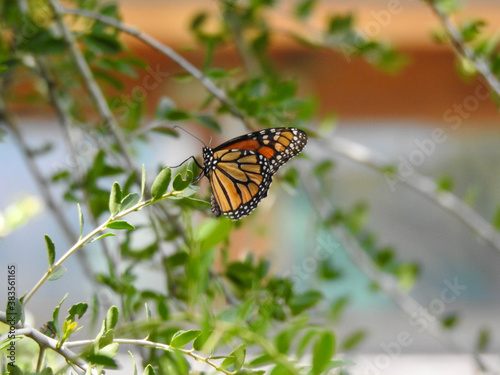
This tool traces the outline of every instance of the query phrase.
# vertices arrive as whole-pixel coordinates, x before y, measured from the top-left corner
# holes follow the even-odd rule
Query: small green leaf
[[[293,296],[290,300],[288,304],[294,315],[296,315],[318,303],[322,299],[322,295],[320,292],[312,290],[301,294],[297,294]]]
[[[126,221],[118,220],[116,221],[110,222],[106,227],[110,229],[127,230],[132,230],[136,228],[131,224]]]
[[[56,280],[64,276],[67,271],[67,269],[64,265],[60,265],[52,271],[47,279],[47,280],[52,281]]]
[[[348,297],[347,296],[343,296],[334,301],[330,309],[331,316],[334,322],[338,322],[342,313],[348,305],[350,301]]]
[[[361,330],[357,330],[349,335],[346,339],[344,339],[341,345],[343,351],[348,351],[353,349],[359,345],[365,338],[367,336],[367,332],[365,330],[359,329]]]
[[[486,329],[487,328],[482,328],[479,333],[476,346],[478,352],[481,352],[485,351],[488,347],[491,340],[490,334],[490,330]]]
[[[327,367],[334,353],[335,347],[335,339],[332,333],[328,332],[324,332],[317,341],[313,348],[312,374],[318,375],[322,373]]]
[[[18,298],[14,298],[14,300],[8,300],[5,312],[9,320],[9,324],[12,325],[18,324],[16,323],[20,321],[23,322],[24,320],[24,311],[23,306]]]
[[[164,96],[161,96],[159,100],[157,106],[155,114],[156,119],[165,119],[168,113],[176,108],[176,106],[172,99],[168,97]]]
[[[212,219],[208,219],[201,224],[196,230],[195,238],[199,241],[201,250],[207,250],[218,244],[227,240],[230,232],[233,227],[233,222],[229,220]]]
[[[441,322],[444,328],[447,329],[451,329],[457,325],[459,319],[457,314],[451,314],[444,317]]]
[[[103,54],[108,53],[113,54],[121,52],[122,48],[121,44],[118,39],[117,36],[108,34],[101,32],[95,32],[83,35],[81,38],[88,48],[92,49],[95,53]]]
[[[439,178],[436,182],[437,186],[437,190],[440,192],[448,192],[452,190],[454,186],[454,182],[453,181],[450,177],[446,176]]]
[[[315,166],[313,170],[313,174],[318,177],[321,177],[328,173],[334,166],[334,165],[333,161],[329,160],[325,160],[321,162],[320,162]]]
[[[98,238],[94,238],[90,243],[97,241],[103,238],[113,236],[117,236],[113,233],[106,233],[102,235],[97,237]]]
[[[189,113],[185,111],[177,109],[173,109],[169,111],[164,115],[165,120],[166,119],[172,121],[184,121],[190,119],[191,117]]]
[[[183,347],[185,345],[200,336],[201,332],[200,330],[193,330],[183,331],[181,330],[176,333],[172,338],[170,344],[172,347],[179,348]]]
[[[208,330],[207,331],[203,331],[193,342],[193,348],[198,351],[202,350],[204,345],[213,332],[214,331]]]
[[[180,173],[175,176],[173,183],[173,187],[175,191],[182,191],[186,189],[191,183],[193,179],[193,174],[191,170],[187,170],[186,173],[186,179],[184,180],[181,175]]]
[[[118,367],[114,359],[108,356],[100,354],[91,354],[87,356],[86,355],[86,360],[91,363],[97,365],[104,366],[110,368],[118,368]]]
[[[151,131],[167,135],[178,138],[179,137],[179,133],[174,129],[171,127],[167,126],[163,126],[159,125],[161,126],[157,126],[150,128]]]
[[[164,300],[163,299],[159,299],[157,303],[157,308],[158,314],[164,321],[168,320],[169,314],[169,310],[168,306]]]
[[[124,211],[134,206],[138,203],[140,198],[139,194],[135,193],[130,193],[132,194],[129,194],[125,197],[122,200],[120,206],[121,204],[121,210]]]
[[[497,208],[492,223],[495,228],[500,231],[500,206],[498,207]]]
[[[114,183],[111,190],[109,200],[109,209],[112,216],[114,216],[119,213],[121,208],[122,192],[121,188],[118,182],[114,182]]]
[[[317,0],[302,0],[297,3],[297,4],[295,8],[295,13],[299,18],[304,19],[308,17],[311,13],[314,7],[317,2]]]
[[[144,370],[143,375],[156,375],[156,373],[154,369],[151,364],[148,364]]]
[[[298,345],[297,344],[296,354],[298,358],[302,357],[306,350],[307,346],[313,337],[320,333],[315,329],[309,329],[311,330],[307,331],[301,339]]]
[[[114,329],[115,328],[118,321],[119,316],[119,312],[117,307],[113,305],[109,309],[107,313],[105,324],[106,330]]]
[[[130,353],[130,349],[128,352],[131,359],[133,370],[133,375],[137,375],[137,368],[134,356],[133,355],[131,351]]]
[[[51,321],[53,327],[56,332],[58,338],[61,338],[62,336],[59,323],[59,312],[62,305],[68,294],[66,294],[60,302],[58,306],[54,309],[53,314],[53,318],[52,323]]]
[[[78,319],[82,319],[81,318],[85,313],[87,311],[88,305],[87,303],[79,303],[74,305],[73,305],[68,311],[70,315],[68,316],[69,320],[74,321],[75,321],[75,317],[78,316]]]
[[[272,357],[268,354],[264,354],[252,360],[249,364],[252,367],[258,367],[269,363],[272,361]]]
[[[45,240],[47,249],[48,263],[49,261],[49,267],[50,269],[53,265],[55,260],[55,246],[53,242],[49,236],[47,235],[44,236]]]
[[[168,166],[160,172],[154,181],[151,190],[151,194],[153,199],[158,199],[162,197],[166,192],[171,179],[171,170]]]
[[[200,115],[195,117],[195,120],[207,128],[216,132],[220,132],[221,131],[221,127],[219,123],[212,117],[204,115]]]

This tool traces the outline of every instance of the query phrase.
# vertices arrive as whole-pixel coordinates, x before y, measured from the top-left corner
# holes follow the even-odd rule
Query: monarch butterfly
[[[288,127],[284,127],[263,130],[243,135],[230,140],[214,148],[206,146],[203,149],[203,166],[195,159],[193,159],[202,172],[195,182],[204,176],[208,178],[211,186],[211,209],[215,217],[224,215],[233,220],[238,220],[250,214],[267,195],[273,176],[282,165],[302,151],[307,142],[307,135],[299,129]]]

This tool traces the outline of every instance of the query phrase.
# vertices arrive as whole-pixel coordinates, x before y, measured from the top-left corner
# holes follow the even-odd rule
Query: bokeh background
[[[369,36],[388,41],[409,57],[409,64],[397,74],[389,75],[361,60],[324,49],[305,48],[283,37],[272,42],[272,57],[284,75],[298,79],[301,96],[317,96],[319,113],[337,116],[337,128],[333,135],[361,144],[395,163],[410,159],[420,143],[432,138],[433,132],[442,130],[443,138],[415,169],[420,173],[436,179],[446,175],[454,181],[454,192],[462,198],[472,190],[476,196],[475,208],[488,220],[492,220],[500,201],[500,127],[498,109],[484,93],[486,89],[480,80],[461,79],[457,70],[457,60],[450,46],[433,42],[431,32],[439,27],[438,19],[423,2],[407,0],[371,1],[323,1],[311,24],[321,25],[327,13],[355,12],[360,30]],[[489,328],[492,334],[489,352],[497,353],[500,348],[500,287],[500,256],[496,250],[481,241],[455,217],[403,184],[391,187],[384,176],[351,160],[332,154],[336,164],[331,199],[340,207],[350,207],[358,201],[366,202],[370,209],[369,225],[381,242],[395,247],[402,259],[418,262],[422,267],[419,281],[410,294],[425,307],[432,309],[449,282],[457,281],[465,289],[437,315],[459,313],[460,321],[451,334],[466,348],[474,347],[479,329]],[[301,280],[304,285],[319,286],[331,298],[350,294],[352,302],[337,329],[339,337],[364,327],[369,334],[357,351],[374,360],[402,332],[408,332],[412,340],[383,373],[398,373],[400,363],[415,358],[441,373],[470,373],[473,364],[467,356],[450,356],[448,349],[423,332],[385,296],[370,291],[368,280],[339,249],[333,253],[334,261],[344,272],[342,280],[329,284],[315,285],[312,277]],[[242,256],[248,249],[272,257],[274,271],[284,273],[296,266],[303,266],[324,235],[312,232],[310,225],[316,213],[304,195],[278,190],[258,209],[269,215],[273,236],[256,240],[242,229],[235,237],[234,257]],[[196,66],[202,66],[203,55],[190,35],[188,26],[193,16],[202,10],[217,13],[215,2],[197,0],[181,1],[122,1],[120,6],[126,23],[152,35],[180,52]],[[0,240],[1,264],[18,263],[18,291],[28,290],[39,279],[46,267],[44,233],[51,234],[60,255],[68,245],[46,207],[23,228]],[[141,97],[151,110],[163,94],[174,98],[180,107],[195,107],[205,95],[198,82],[180,83],[170,78],[183,71],[175,63],[133,39],[125,37],[127,44],[155,70],[169,73],[157,76],[157,85]],[[61,145],[54,114],[42,108],[20,108],[16,110],[21,131],[34,148],[52,142],[56,151],[41,159],[40,169],[49,176],[68,155]],[[29,195],[41,196],[11,136],[0,144],[0,210],[4,210],[14,201]],[[67,262],[69,272],[64,278],[44,286],[33,301],[32,308],[37,310],[37,325],[50,319],[54,307],[69,290],[68,305],[86,298],[92,291],[76,258]],[[174,139],[159,136],[150,147],[140,149],[139,161],[146,164],[151,177],[157,164],[174,165],[193,154],[201,156],[200,144],[188,136]],[[487,31],[498,32],[500,4],[497,0],[473,0],[466,4],[458,19],[479,17],[488,21]],[[215,66],[232,67],[241,64],[236,51],[228,48],[215,54]],[[241,124],[234,120],[224,122],[224,132],[213,140],[213,144],[245,132]],[[129,82],[122,95],[123,105],[134,98],[150,71]],[[284,12],[277,11],[271,15],[273,22],[285,31],[303,27],[288,20]],[[102,259],[95,247],[87,246],[93,266],[99,269]],[[76,207],[67,204],[67,216],[77,229],[78,219]],[[145,286],[156,282],[154,272],[140,277]],[[208,139],[212,134],[192,128],[197,137]],[[397,13],[387,13],[391,3],[397,7]],[[308,147],[316,149],[320,145],[312,141]],[[1,289],[0,302],[6,293]],[[362,373],[371,373],[367,366]]]

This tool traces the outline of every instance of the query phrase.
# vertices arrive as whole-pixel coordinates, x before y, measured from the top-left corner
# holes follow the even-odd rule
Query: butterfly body
[[[212,191],[211,200],[212,211],[215,216],[225,215],[233,220],[237,220],[250,214],[267,195],[273,176],[281,166],[301,151],[307,142],[307,136],[303,131],[293,128],[273,128],[251,133],[232,139],[214,148],[204,147],[203,152],[204,165],[201,167],[204,175],[209,179]]]

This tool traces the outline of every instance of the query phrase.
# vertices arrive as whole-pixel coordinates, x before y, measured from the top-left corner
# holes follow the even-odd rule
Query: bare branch
[[[171,48],[149,35],[133,27],[127,25],[113,18],[85,10],[64,8],[60,13],[67,14],[71,14],[91,18],[116,28],[128,34],[133,36],[147,44],[156,50],[167,56],[189,73],[203,85],[207,90],[228,107],[229,111],[236,117],[245,122],[244,114],[238,109],[224,91],[219,88],[206,76],[197,68]]]
[[[484,240],[500,253],[500,233],[486,220],[473,209],[452,193],[444,191],[439,191],[435,182],[431,179],[422,175],[415,171],[410,177],[402,177],[397,174],[388,173],[387,168],[392,165],[388,160],[364,146],[346,139],[335,137],[327,143],[325,141],[325,147],[332,151],[349,159],[367,166],[375,170],[383,173],[386,177],[394,179],[398,182],[406,185],[452,214],[468,227],[478,236]]]
[[[76,354],[73,352],[64,344],[58,347],[58,341],[45,335],[34,328],[25,324],[22,328],[18,323],[14,333],[16,337],[23,336],[31,338],[39,345],[40,349],[44,348],[53,350],[65,358],[66,361],[75,365],[85,373],[88,368],[88,364]],[[5,312],[0,311],[0,322],[7,324],[7,321]],[[0,342],[2,342],[8,338],[7,333],[0,338]],[[91,370],[91,374],[97,374],[96,370]]]

